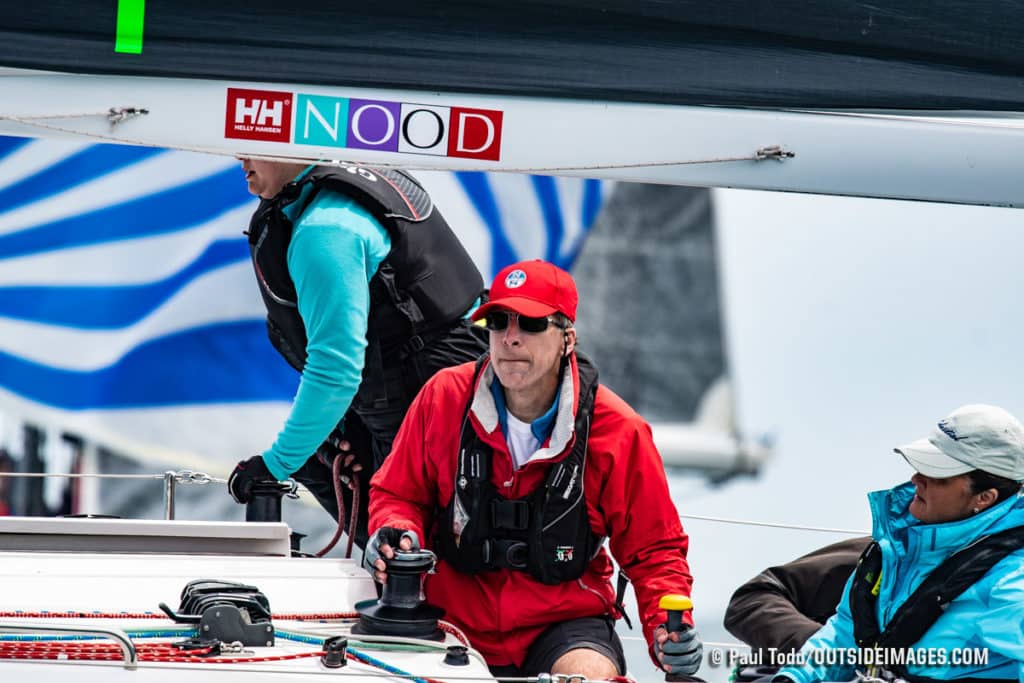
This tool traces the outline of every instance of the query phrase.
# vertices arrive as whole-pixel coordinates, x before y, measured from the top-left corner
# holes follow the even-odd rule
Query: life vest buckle
[[[529,550],[526,542],[501,539],[486,539],[482,545],[482,554],[484,564],[494,568],[504,568],[526,570]]]
[[[529,528],[530,514],[530,505],[523,500],[492,500],[491,518],[492,528],[498,530],[524,531]]]

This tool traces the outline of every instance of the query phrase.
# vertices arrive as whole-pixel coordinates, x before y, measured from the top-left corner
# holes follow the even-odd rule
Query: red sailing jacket
[[[583,478],[590,525],[595,534],[608,537],[612,553],[634,585],[644,633],[650,647],[653,630],[667,618],[657,605],[661,595],[672,593],[690,594],[692,582],[687,560],[688,539],[670,497],[662,462],[653,442],[649,425],[607,387],[598,386]],[[531,643],[548,625],[580,617],[615,614],[611,559],[603,548],[593,559],[580,579],[552,586],[542,584],[523,571],[505,569],[470,575],[459,573],[442,561],[424,583],[427,602],[445,608],[447,619],[463,630],[490,665],[521,664]],[[414,530],[429,549],[436,513],[447,505],[453,495],[461,421],[472,390],[473,362],[440,371],[422,389],[410,408],[388,456],[371,483],[369,530],[387,526]],[[486,365],[474,390],[469,422],[483,441],[494,449],[491,480],[508,499],[521,498],[543,484],[549,467],[569,454],[573,444],[572,424],[578,401],[576,356],[563,382],[559,409],[551,436],[540,452],[516,472],[503,435],[488,386],[494,377],[493,369]]]

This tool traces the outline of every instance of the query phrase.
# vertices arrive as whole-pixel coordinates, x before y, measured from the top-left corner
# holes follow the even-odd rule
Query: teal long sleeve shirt
[[[271,475],[284,480],[302,466],[327,437],[349,408],[361,381],[365,355],[369,308],[369,282],[390,250],[390,238],[385,228],[365,209],[347,196],[322,190],[298,218],[286,211],[295,226],[287,255],[288,270],[296,286],[298,307],[307,335],[307,359],[290,413],[272,446],[262,454]],[[313,191],[308,185],[302,192]]]

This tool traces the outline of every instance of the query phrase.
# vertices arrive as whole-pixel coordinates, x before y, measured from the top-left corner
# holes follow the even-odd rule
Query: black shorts
[[[558,623],[546,629],[531,645],[521,666],[508,665],[490,667],[491,673],[496,677],[532,677],[542,673],[549,673],[557,660],[569,651],[577,649],[588,649],[600,653],[616,664],[619,675],[626,675],[626,663],[622,644],[614,628],[614,619],[606,616],[580,618]]]

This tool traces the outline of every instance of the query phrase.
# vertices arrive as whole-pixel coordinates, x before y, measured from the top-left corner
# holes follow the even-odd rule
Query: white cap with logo
[[[958,408],[940,422],[928,437],[895,449],[921,474],[935,478],[949,478],[977,469],[1016,481],[1024,481],[1024,426],[1011,414],[999,407],[981,404],[971,404]]]

